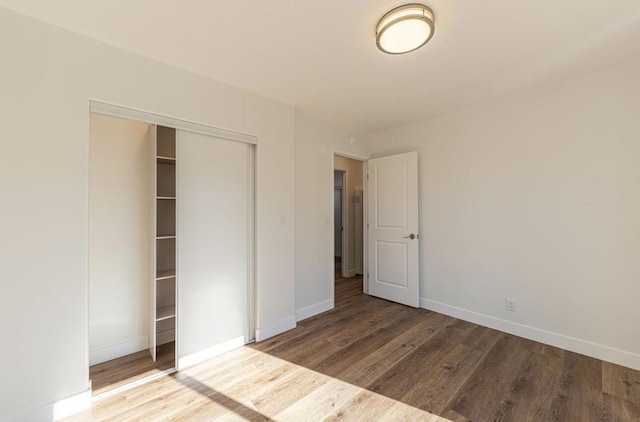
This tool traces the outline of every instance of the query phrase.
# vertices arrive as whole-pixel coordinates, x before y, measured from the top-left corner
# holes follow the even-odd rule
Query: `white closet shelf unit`
[[[156,157],[157,163],[162,164],[175,165],[176,161],[176,158],[174,157],[170,157],[158,155]]]
[[[160,321],[172,318],[176,317],[175,316],[175,304],[171,305],[163,306],[157,308],[156,311],[156,321]]]
[[[176,307],[177,277],[176,267],[177,257],[176,253],[177,235],[176,209],[177,205],[176,182],[176,168],[177,164],[176,147],[176,129],[157,125],[155,142],[153,146],[154,167],[155,195],[153,199],[154,215],[154,235],[153,242],[155,253],[152,286],[152,308],[150,353],[156,360],[156,347],[161,344],[175,339],[176,319]]]
[[[176,277],[176,271],[174,267],[173,269],[163,270],[157,270],[156,273],[156,281],[157,281],[174,278]]]

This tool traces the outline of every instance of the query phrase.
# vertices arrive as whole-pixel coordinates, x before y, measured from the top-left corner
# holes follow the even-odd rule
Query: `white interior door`
[[[177,247],[178,263],[177,268],[179,283],[178,300],[179,316],[178,321],[179,359],[198,352],[223,348],[230,344],[244,344],[250,312],[249,305],[249,284],[251,273],[252,252],[253,163],[251,146],[245,143],[225,140],[185,131],[177,131],[177,144],[179,161],[177,165],[178,242]]]
[[[415,307],[419,306],[418,278],[419,254],[418,227],[418,158],[417,151],[403,154],[368,160],[369,211],[368,216],[369,238],[368,242],[369,258],[369,294],[392,301]]]

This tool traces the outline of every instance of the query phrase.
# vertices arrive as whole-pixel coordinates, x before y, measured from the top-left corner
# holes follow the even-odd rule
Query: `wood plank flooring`
[[[157,358],[155,362],[152,359],[149,351],[145,350],[116,359],[99,364],[90,367],[90,377],[92,384],[92,394],[96,396],[125,385],[175,367],[175,342],[171,342],[157,347]]]
[[[298,328],[266,341],[241,348],[188,369],[94,404],[93,408],[67,420],[72,421],[192,420],[311,421],[627,421],[640,421],[640,372],[520,338],[422,309],[413,309],[362,294],[362,279],[353,278],[336,280],[336,309],[300,322]]]

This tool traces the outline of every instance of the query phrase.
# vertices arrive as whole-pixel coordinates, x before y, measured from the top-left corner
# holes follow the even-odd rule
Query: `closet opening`
[[[177,235],[176,210],[176,129],[130,120],[91,113],[90,121],[89,282],[89,371],[93,397],[110,395],[128,386],[175,371],[176,367],[176,299],[177,295],[176,250]]]
[[[195,364],[253,341],[255,336],[255,175],[256,137],[187,121],[99,102],[90,101],[90,144],[88,322],[89,375],[94,401],[104,398]]]

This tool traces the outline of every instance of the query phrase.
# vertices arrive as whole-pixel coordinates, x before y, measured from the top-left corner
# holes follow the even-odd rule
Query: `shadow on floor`
[[[174,379],[184,386],[218,404],[226,408],[240,417],[246,420],[255,421],[273,421],[270,418],[254,410],[210,387],[194,378],[184,374],[177,374]]]

